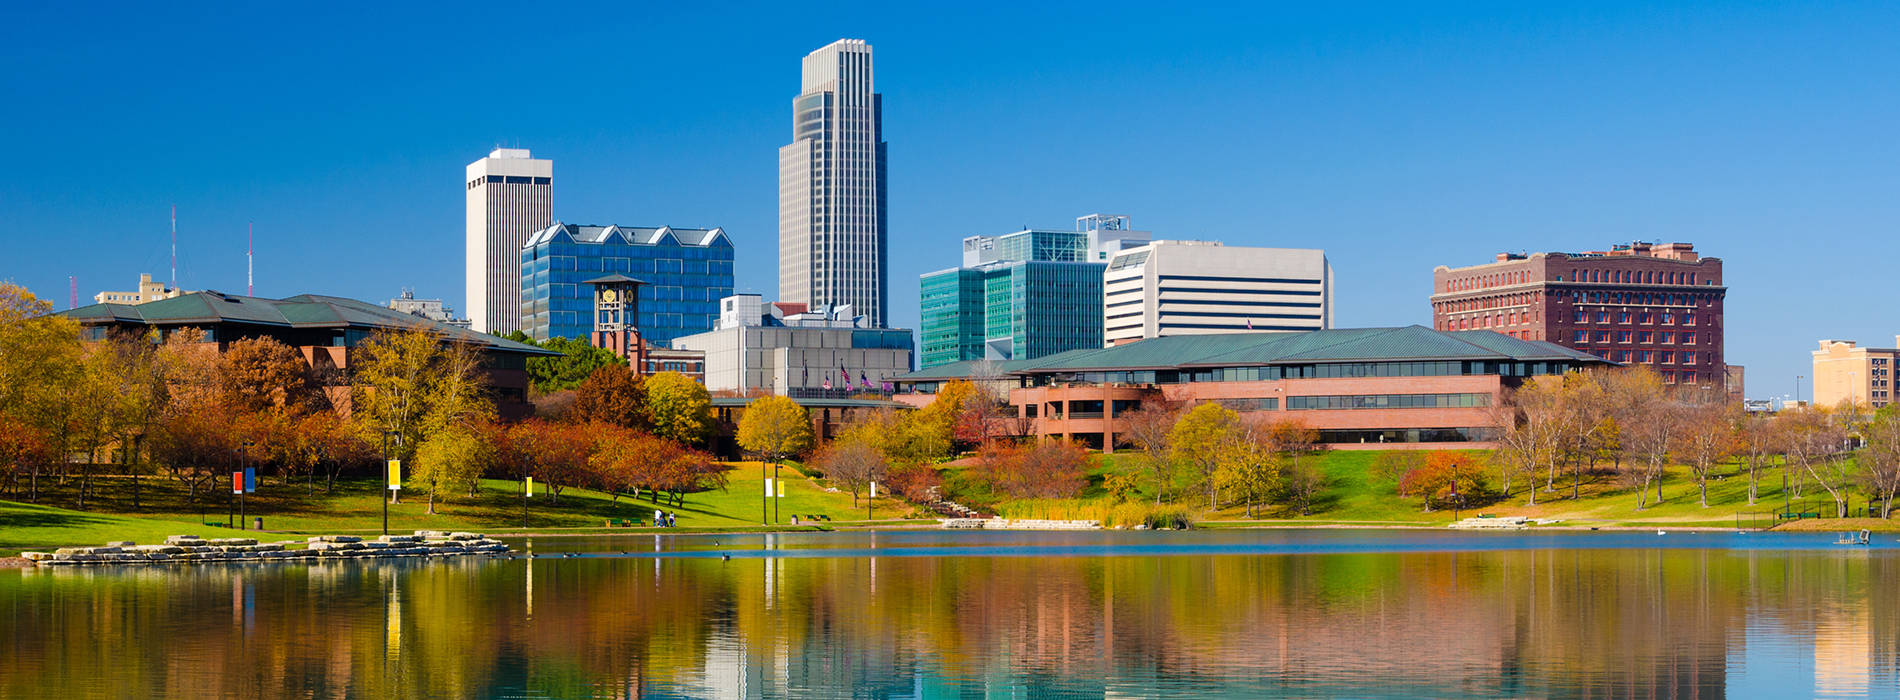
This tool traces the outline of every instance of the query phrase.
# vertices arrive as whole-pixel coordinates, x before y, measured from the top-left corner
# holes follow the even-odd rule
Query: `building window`
[[[1617,314],[1617,323],[1626,325],[1631,323],[1632,317],[1631,312],[1623,311]]]
[[[1690,365],[1697,364],[1698,357],[1698,353],[1694,351],[1685,351],[1683,354],[1683,364]]]
[[[1696,344],[1696,333],[1692,332],[1684,332],[1682,335],[1682,343],[1686,345],[1692,345]]]
[[[1587,343],[1589,340],[1589,331],[1579,330],[1574,332],[1574,342],[1581,343]]]
[[[1580,310],[1575,312],[1575,322],[1581,324],[1588,323],[1588,313]]]
[[[1629,343],[1631,340],[1631,331],[1618,331],[1616,334],[1616,341],[1619,343]]]
[[[1659,361],[1663,364],[1674,364],[1675,358],[1675,353],[1672,351],[1659,351]]]
[[[1653,362],[1653,353],[1648,350],[1639,350],[1636,354],[1638,363],[1647,364]]]
[[[1649,331],[1642,331],[1637,333],[1637,338],[1636,342],[1646,344],[1653,343],[1653,334]]]
[[[1599,311],[1597,314],[1597,322],[1601,324],[1606,324],[1610,322],[1610,314],[1606,311]]]
[[[1676,334],[1673,332],[1661,332],[1659,335],[1661,344],[1674,344]]]
[[[1608,343],[1611,339],[1611,331],[1596,331],[1596,338],[1598,343]]]

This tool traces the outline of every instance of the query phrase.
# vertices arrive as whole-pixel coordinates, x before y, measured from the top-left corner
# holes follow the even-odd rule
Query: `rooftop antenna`
[[[76,276],[69,275],[69,310],[73,309],[77,307],[77,293]]]
[[[171,207],[171,237],[170,260],[170,281],[171,289],[174,290],[178,289],[176,278],[176,207],[174,203]]]
[[[254,222],[248,223],[247,238],[247,296],[254,296],[254,280],[253,275],[254,267],[253,263],[254,245]]]

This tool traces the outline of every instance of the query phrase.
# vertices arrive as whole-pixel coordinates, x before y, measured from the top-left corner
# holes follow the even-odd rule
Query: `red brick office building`
[[[1725,294],[1721,259],[1700,257],[1689,243],[1635,243],[1600,251],[1577,253],[1498,254],[1494,262],[1461,268],[1437,267],[1434,271],[1432,303],[1434,328],[1447,331],[1491,330],[1519,339],[1549,342],[1617,362],[1650,365],[1669,383],[1730,385],[1723,350],[1723,305]],[[1729,386],[1730,393],[1739,393],[1740,387]]]

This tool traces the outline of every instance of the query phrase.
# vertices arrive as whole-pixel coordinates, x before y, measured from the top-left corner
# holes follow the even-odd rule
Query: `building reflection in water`
[[[1812,656],[1816,694],[1861,694],[1894,678],[1896,587],[1868,584],[1900,573],[1888,556],[1844,558],[1821,552],[1562,549],[1494,552],[1116,557],[1046,556],[868,556],[660,559],[635,557],[436,562],[340,562],[301,567],[34,570],[0,574],[0,605],[12,612],[12,626],[0,639],[0,696],[123,695],[182,698],[214,695],[427,697],[443,695],[666,696],[721,697],[1041,695],[1095,697],[1223,697],[1352,695],[1514,697],[1725,697],[1736,645],[1768,635]],[[228,605],[235,625],[203,624]],[[800,551],[770,537],[763,553]]]

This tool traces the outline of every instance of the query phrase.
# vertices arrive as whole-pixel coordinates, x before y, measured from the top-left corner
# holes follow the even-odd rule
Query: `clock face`
[[[618,293],[613,290],[607,290],[603,292],[602,297],[603,301],[611,303],[618,301]]]

